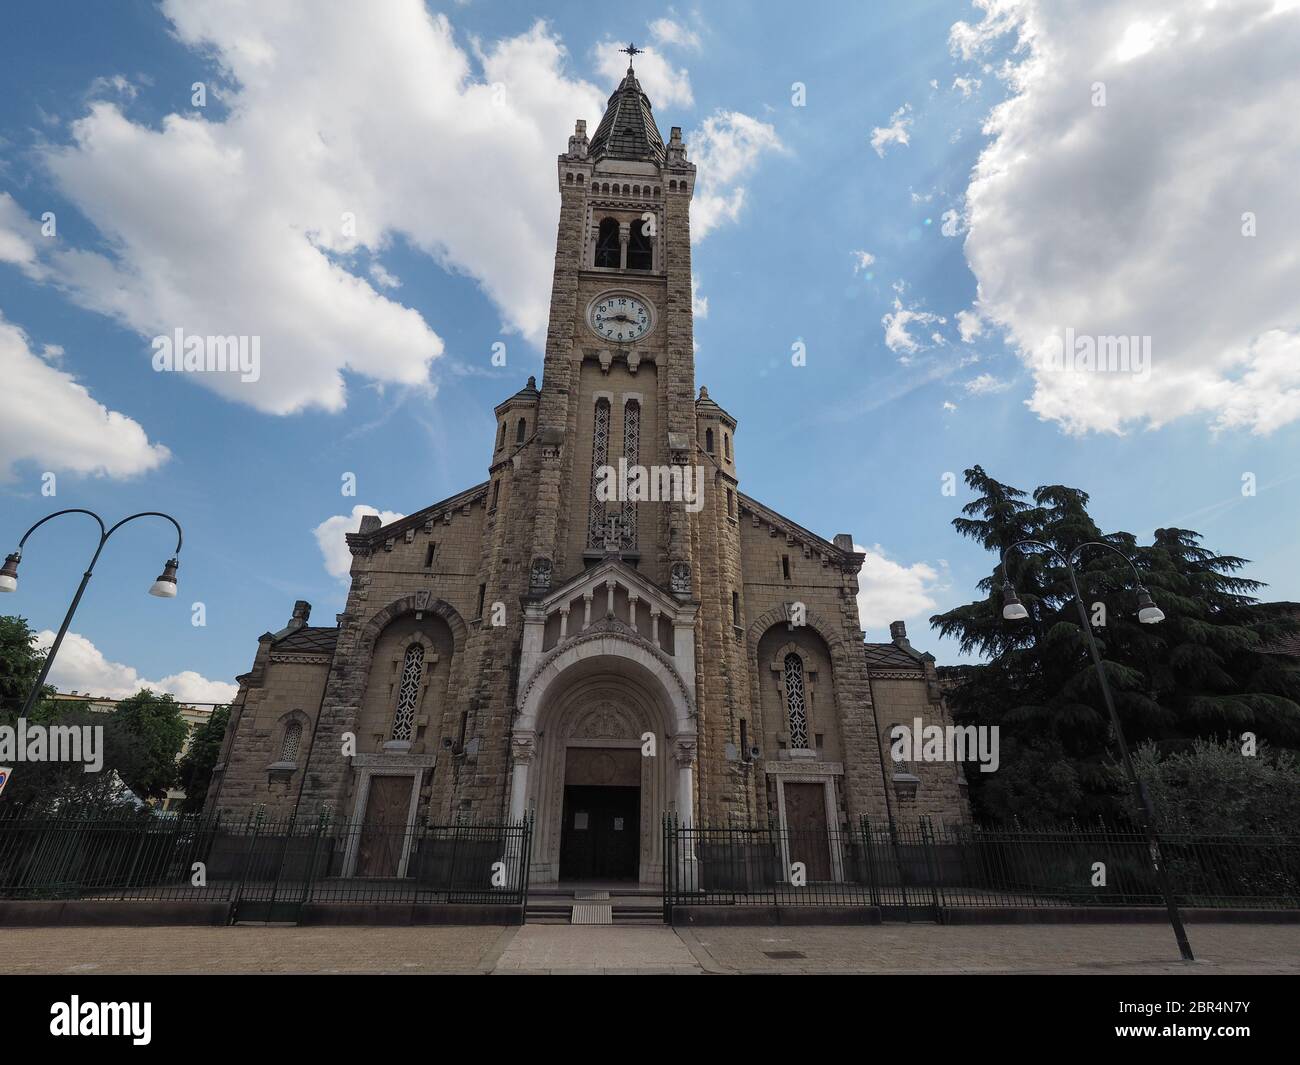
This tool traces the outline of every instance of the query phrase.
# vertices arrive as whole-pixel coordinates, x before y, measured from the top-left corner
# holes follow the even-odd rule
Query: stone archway
[[[597,639],[577,640],[539,666],[535,676],[521,688],[521,704],[512,739],[511,819],[534,815],[531,879],[535,883],[553,883],[560,879],[566,792],[575,782],[587,782],[593,767],[608,762],[619,784],[639,787],[637,881],[648,884],[662,880],[662,816],[673,811],[684,824],[693,822],[696,729],[686,689],[672,667],[636,641],[605,635]]]

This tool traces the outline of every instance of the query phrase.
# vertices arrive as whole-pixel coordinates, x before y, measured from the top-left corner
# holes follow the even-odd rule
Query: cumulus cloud
[[[871,145],[878,155],[883,158],[889,145],[894,144],[905,146],[909,144],[910,130],[913,122],[910,103],[906,103],[891,115],[889,125],[872,129]]]
[[[876,259],[873,254],[864,250],[856,250],[851,253],[854,260],[853,270],[855,275],[865,272],[875,263]]]
[[[746,188],[741,182],[753,172],[763,154],[785,151],[774,127],[740,112],[719,110],[707,118],[686,140],[690,157],[699,170],[691,210],[692,240],[700,241],[719,225],[738,218],[744,205]]]
[[[200,702],[229,703],[235,696],[239,688],[233,683],[211,680],[192,670],[186,670],[155,680],[144,679],[132,666],[110,661],[90,640],[75,632],[68,632],[65,636],[50,673],[49,682],[62,692],[76,692],[115,699],[127,698],[145,687],[159,693],[171,693],[179,702]],[[34,644],[37,649],[45,651],[52,645],[55,635],[52,630],[42,630],[36,634]]]
[[[330,517],[318,525],[313,532],[323,557],[325,568],[332,577],[346,581],[349,577],[352,558],[346,542],[346,534],[358,531],[362,515],[378,515],[385,525],[405,517],[400,512],[380,511],[368,505],[359,504],[354,506],[350,515],[338,515]]]
[[[1198,414],[1214,427],[1266,434],[1300,418],[1300,214],[1294,210],[1294,163],[1300,155],[1300,127],[1282,101],[1300,98],[1300,6],[1253,0],[1228,5],[1172,4],[1158,0],[1101,0],[1083,7],[1024,0],[982,0],[983,19],[955,24],[949,38],[954,55],[984,59],[995,41],[1018,44],[1002,71],[1012,96],[992,112],[985,127],[992,139],[977,163],[966,200],[966,256],[979,284],[979,311],[1004,329],[1034,374],[1030,409],[1072,433],[1120,432]],[[1054,359],[1067,328],[1084,337],[1150,337],[1150,375],[1063,371]],[[1094,106],[1095,82],[1104,85],[1105,106]]]
[[[922,561],[907,565],[891,559],[880,544],[867,547],[855,544],[853,550],[865,553],[867,557],[859,576],[859,592],[857,598],[860,622],[865,630],[886,629],[891,621],[927,617],[935,612],[938,605],[936,595],[948,587],[947,566],[942,562],[938,568]]]
[[[983,335],[983,325],[978,313],[968,310],[962,310],[957,313],[956,318],[961,339],[964,343],[971,343],[977,337]]]
[[[165,446],[150,441],[143,427],[133,419],[98,402],[75,378],[33,351],[24,330],[0,317],[0,482],[13,480],[18,463],[31,462],[43,470],[122,478],[144,473],[163,465],[171,455]],[[43,354],[56,361],[64,352],[58,345],[47,345]]]

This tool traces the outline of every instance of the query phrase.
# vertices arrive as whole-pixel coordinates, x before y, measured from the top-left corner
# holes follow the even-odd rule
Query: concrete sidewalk
[[[1300,973],[1300,925],[1192,925],[1188,931],[1198,961],[1181,963],[1169,928],[1158,925],[1025,926],[1001,925],[944,927],[928,924],[892,924],[868,927],[757,927],[674,929],[668,927],[532,925],[516,928],[449,926],[399,927],[286,927],[0,928],[0,961],[9,973],[118,974],[283,973],[639,974],[836,973]]]

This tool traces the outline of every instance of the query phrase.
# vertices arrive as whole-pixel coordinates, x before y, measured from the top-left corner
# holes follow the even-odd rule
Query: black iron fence
[[[236,821],[214,817],[163,817],[132,811],[118,815],[32,814],[19,810],[0,813],[0,899],[59,899],[229,902],[233,919],[297,921],[306,903],[509,905],[525,908],[533,826],[530,821],[514,824],[390,825],[333,821],[327,817],[271,819],[256,815]]]
[[[889,917],[938,919],[943,909],[981,907],[1163,906],[1145,835],[1138,831],[1105,827],[1048,829],[935,826],[925,819],[909,825],[874,824],[865,819],[855,829],[802,831],[768,828],[683,827],[664,820],[664,907],[667,920],[674,906],[879,907]],[[1199,836],[1174,834],[1161,838],[1161,852],[1181,907],[1300,909],[1300,836]]]

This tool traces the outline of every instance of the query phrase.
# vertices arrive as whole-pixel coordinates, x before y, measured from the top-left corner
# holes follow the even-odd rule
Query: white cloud
[[[333,577],[345,581],[349,578],[352,556],[346,543],[346,534],[358,532],[362,515],[379,515],[384,525],[405,517],[400,512],[380,511],[368,505],[359,504],[354,506],[350,515],[339,515],[333,516],[320,523],[313,532],[323,557],[326,570]]]
[[[952,88],[961,92],[963,98],[968,98],[982,86],[982,80],[975,78],[959,77],[954,78]]]
[[[649,99],[653,108],[677,107],[690,108],[694,103],[689,76],[686,68],[677,68],[659,52],[654,49],[648,49],[634,58],[635,76]],[[623,79],[628,68],[628,56],[618,50],[618,44],[607,38],[594,47],[593,52],[597,68],[612,92]],[[594,124],[588,125],[594,132]]]
[[[29,219],[23,210],[8,193],[0,192],[0,261],[16,266],[26,275],[35,280],[42,280],[47,272],[39,260],[36,239],[40,231],[38,224]]]
[[[875,263],[876,257],[871,253],[864,250],[856,250],[851,253],[855,261],[853,267],[854,274],[856,275],[866,271]]]
[[[958,411],[958,406],[950,401],[944,401],[942,405],[942,410],[946,413],[952,413]]]
[[[236,684],[208,679],[190,669],[155,680],[145,679],[131,666],[109,661],[90,640],[74,632],[67,632],[51,670],[49,682],[62,692],[75,692],[117,699],[126,698],[145,688],[161,693],[171,693],[179,702],[229,703],[239,691]],[[39,650],[46,650],[52,644],[55,634],[52,630],[42,630],[36,634],[34,644]]]
[[[885,328],[885,343],[890,350],[896,353],[910,354],[922,350],[922,346],[909,331],[909,326],[946,322],[943,317],[913,308],[905,308],[900,298],[896,296],[893,302],[894,311],[884,314],[881,321]]]
[[[151,127],[134,123],[113,103],[97,100],[72,126],[71,142],[47,148],[43,155],[61,190],[100,229],[106,250],[53,250],[44,263],[79,303],[111,316],[146,339],[181,326],[191,333],[260,335],[263,371],[257,384],[241,384],[222,375],[193,375],[198,382],[264,411],[339,410],[345,403],[344,370],[381,383],[424,387],[443,342],[421,315],[380,292],[365,276],[370,258],[399,236],[452,270],[474,277],[499,308],[505,326],[539,344],[545,334],[554,245],[555,177],[550,161],[563,149],[577,116],[597,122],[606,93],[567,72],[565,48],[543,24],[469,54],[456,44],[450,22],[417,0],[390,0],[381,19],[357,4],[168,2],[162,7],[182,44],[214,58],[223,74],[226,112],[170,114]],[[343,235],[345,212],[355,216],[355,237]]]
[[[927,617],[936,611],[938,604],[935,596],[948,587],[946,564],[940,563],[940,570],[923,561],[906,565],[890,558],[879,543],[869,547],[854,544],[854,550],[868,555],[859,576],[858,608],[862,625],[865,630],[887,628],[891,621]]]
[[[674,20],[669,18],[659,18],[650,23],[649,28],[653,38],[661,44],[675,46],[692,51],[699,51],[701,44],[700,36],[694,31]]]
[[[964,383],[965,390],[972,395],[983,395],[992,394],[1003,391],[1011,387],[1011,382],[1002,380],[989,373],[984,373]]]
[[[773,126],[739,112],[719,110],[707,118],[686,140],[689,156],[699,169],[691,211],[692,240],[699,241],[724,222],[737,220],[744,205],[746,189],[741,182],[753,171],[763,153],[785,151]]]
[[[12,480],[18,463],[31,462],[43,470],[123,478],[153,470],[167,461],[171,454],[165,446],[150,442],[140,423],[99,403],[72,375],[51,365],[32,350],[24,330],[0,317],[0,482]],[[56,360],[63,350],[56,345],[46,345],[46,351]]]
[[[693,271],[691,281],[692,311],[693,316],[698,319],[707,318],[709,310],[708,298],[699,293],[699,277]]]
[[[977,337],[983,335],[983,325],[978,313],[968,310],[963,310],[958,312],[956,316],[961,340],[966,343],[971,343]]]
[[[896,144],[904,146],[909,144],[909,133],[913,120],[911,114],[912,109],[910,103],[905,104],[891,115],[889,125],[885,127],[877,127],[873,129],[870,144],[882,159],[889,144]]]
[[[1014,30],[1021,46],[1001,72],[1013,95],[991,113],[986,129],[993,139],[978,161],[967,196],[966,256],[979,283],[979,311],[1005,329],[1034,375],[1030,409],[1072,433],[1118,432],[1199,414],[1217,429],[1242,429],[1263,435],[1300,419],[1300,214],[1294,210],[1294,160],[1300,156],[1300,127],[1282,101],[1300,98],[1300,7],[1254,0],[1228,5],[1162,3],[1157,0],[1104,0],[1082,7],[1023,0],[994,0],[980,23],[952,27],[951,50],[967,58],[983,54],[995,38]],[[1048,367],[1049,338],[1069,326],[1080,336],[1151,337],[1151,371],[1146,380],[1119,373],[1068,373]],[[1092,83],[1105,83],[1107,106],[1092,107]],[[1242,235],[1244,211],[1257,219],[1257,237]]]

